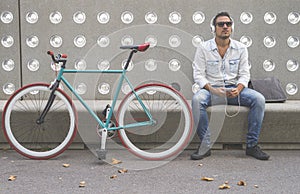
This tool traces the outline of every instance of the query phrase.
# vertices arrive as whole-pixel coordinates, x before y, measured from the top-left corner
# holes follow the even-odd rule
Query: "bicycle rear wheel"
[[[136,89],[136,92],[150,112],[156,124],[149,126],[145,126],[132,128],[120,129],[119,134],[121,140],[124,146],[128,148],[132,153],[142,158],[149,160],[161,160],[169,158],[178,154],[183,150],[189,141],[193,130],[193,120],[190,107],[184,97],[176,90],[166,85],[154,83],[152,84],[146,84],[141,86]],[[138,101],[134,93],[130,92],[123,100],[120,105],[117,116],[119,126],[124,126],[126,125],[149,120],[141,105]]]
[[[77,117],[75,109],[70,98],[62,90],[57,89],[55,93],[56,97],[48,113],[45,118],[44,122],[39,124],[36,122],[38,118],[43,111],[50,95],[51,91],[48,84],[37,83],[29,85],[23,87],[14,93],[7,102],[4,109],[2,117],[2,127],[4,131],[4,134],[7,140],[14,149],[21,154],[32,159],[48,159],[56,156],[63,152],[70,145],[76,134],[76,125]]]

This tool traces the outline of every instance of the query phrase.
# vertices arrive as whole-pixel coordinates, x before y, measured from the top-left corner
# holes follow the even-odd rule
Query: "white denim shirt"
[[[250,65],[248,61],[248,52],[247,47],[243,44],[235,40],[230,39],[230,45],[227,50],[223,58],[220,55],[214,38],[205,42],[197,48],[193,64],[193,73],[194,81],[202,88],[208,83],[214,86],[236,85],[240,83],[247,87],[250,79]]]

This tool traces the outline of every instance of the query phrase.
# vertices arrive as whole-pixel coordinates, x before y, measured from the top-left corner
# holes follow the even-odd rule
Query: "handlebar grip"
[[[51,51],[47,51],[47,54],[53,56],[55,54]]]

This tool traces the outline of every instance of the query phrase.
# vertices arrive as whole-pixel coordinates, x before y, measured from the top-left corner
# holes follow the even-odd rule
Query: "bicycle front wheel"
[[[4,109],[2,119],[3,117],[2,125],[6,139],[15,150],[21,154],[32,159],[48,159],[56,156],[63,152],[70,145],[76,134],[76,125],[77,117],[75,109],[70,98],[62,90],[58,89],[55,92],[56,97],[50,109],[42,123],[38,123],[37,120],[44,109],[46,105],[51,92],[48,84],[36,83],[37,84],[28,85],[23,87],[14,93],[7,102]]]
[[[164,84],[152,83],[154,84],[146,84],[141,86],[136,89],[136,93],[142,101],[146,108],[150,112],[155,124],[151,125],[129,128],[125,127],[140,122],[143,122],[149,120],[142,106],[139,102],[135,94],[131,92],[124,98],[120,105],[118,112],[118,122],[119,126],[125,126],[119,130],[119,135],[124,146],[135,155],[147,160],[161,160],[169,158],[178,154],[183,150],[189,141],[193,130],[193,119],[190,107],[184,97],[176,90]]]

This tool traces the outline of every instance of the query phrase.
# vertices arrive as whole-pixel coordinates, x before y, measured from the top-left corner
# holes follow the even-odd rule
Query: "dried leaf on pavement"
[[[219,186],[219,189],[230,189],[230,186],[227,184],[223,184]]]
[[[206,181],[213,181],[214,179],[215,178],[206,177],[202,177],[201,180]]]
[[[8,179],[9,181],[13,181],[17,179],[15,178],[18,176],[14,175],[10,175]]]
[[[81,181],[79,184],[79,187],[85,187],[86,186],[86,182],[85,181]]]
[[[67,168],[70,167],[70,164],[65,163],[64,165],[63,163],[63,167]]]
[[[246,186],[246,182],[242,180],[240,180],[237,184],[237,185],[242,186]]]
[[[128,170],[124,168],[117,171],[122,174],[129,172],[128,171]]]
[[[114,158],[112,158],[112,164],[119,164],[123,162],[120,160],[118,160]]]
[[[109,178],[112,179],[118,178],[117,177],[117,175],[113,175]]]

